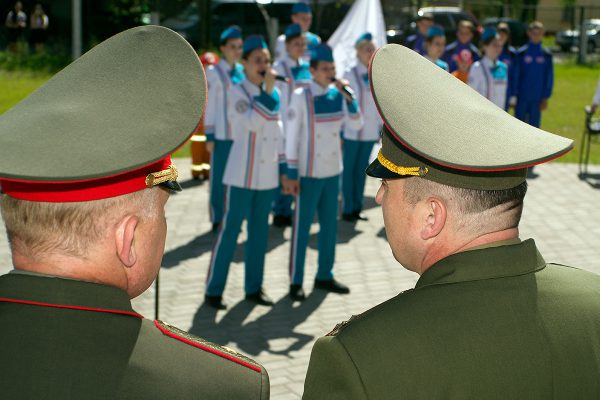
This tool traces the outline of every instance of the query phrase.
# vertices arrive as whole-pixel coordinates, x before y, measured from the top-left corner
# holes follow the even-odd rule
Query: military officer
[[[287,82],[278,81],[277,84],[281,94],[281,116],[287,115],[287,109],[294,89],[308,85],[312,79],[310,72],[309,63],[302,58],[307,48],[306,39],[306,33],[303,32],[299,24],[290,24],[285,31],[286,54],[273,65],[278,75],[286,78]],[[273,208],[273,225],[279,227],[292,226],[292,209],[293,197],[280,191],[277,195]],[[285,137],[285,119],[283,119]]]
[[[269,378],[261,365],[234,352],[185,333],[164,322],[147,320],[132,309],[130,300],[146,290],[157,275],[164,249],[166,232],[165,205],[171,191],[180,190],[176,169],[168,155],[192,136],[203,112],[207,90],[203,70],[194,49],[178,34],[164,27],[148,26],[127,30],[101,43],[52,78],[43,87],[0,117],[0,182],[3,192],[0,206],[10,243],[14,270],[0,278],[0,375],[0,392],[5,399],[265,399],[269,397]]]
[[[421,275],[416,286],[337,327],[325,337],[318,340],[312,349],[303,399],[496,399],[599,399],[600,351],[600,276],[545,261],[532,239],[520,239],[518,229],[526,188],[527,167],[561,156],[573,148],[572,141],[526,125],[484,99],[473,90],[403,46],[387,45],[376,53],[370,66],[374,97],[385,123],[382,149],[366,173],[382,180],[376,199],[381,204],[387,237],[395,259],[404,267]]]
[[[232,26],[223,31],[220,37],[220,50],[223,56],[219,63],[208,68],[206,72],[208,87],[208,95],[209,99],[205,116],[205,132],[207,140],[207,148],[211,154],[210,197],[209,201],[211,221],[213,225],[213,232],[216,232],[224,216],[225,194],[225,187],[223,183],[223,176],[227,160],[233,141],[233,133],[228,120],[229,111],[228,98],[231,87],[244,79],[243,66],[238,62],[242,54],[242,33],[240,27]]]
[[[284,181],[286,192],[293,194],[296,202],[290,253],[290,297],[294,300],[305,300],[305,294],[302,287],[304,273],[304,265],[310,227],[316,212],[318,216],[320,229],[318,240],[319,262],[317,274],[314,287],[342,294],[349,293],[349,288],[334,279],[332,270],[334,265],[337,223],[337,213],[339,189],[339,179],[342,163],[340,147],[340,132],[342,125],[357,130],[362,127],[362,119],[356,100],[343,88],[348,82],[335,80],[335,65],[331,48],[325,44],[320,44],[313,53],[310,68],[313,79],[310,85],[294,90],[287,113],[285,150],[287,167],[287,177]]]
[[[246,219],[248,234],[244,252],[245,264],[245,299],[259,304],[270,306],[273,302],[262,289],[264,264],[268,235],[268,218],[274,198],[279,186],[280,174],[285,172],[285,163],[280,115],[280,92],[275,86],[276,71],[271,68],[269,50],[262,36],[252,35],[244,41],[242,61],[246,78],[232,88],[229,98],[229,120],[234,136],[234,141],[226,166],[223,181],[227,186],[227,200],[224,219],[212,255],[209,271],[207,275],[207,286],[205,299],[208,305],[220,309],[227,308],[222,299],[229,268],[235,249],[242,222]]]
[[[427,33],[429,29],[434,23],[433,15],[430,13],[422,13],[417,16],[416,21],[417,32],[414,34],[407,37],[405,45],[423,56],[426,52],[425,43],[427,37]]]
[[[543,47],[541,42],[544,34],[544,27],[541,22],[535,21],[529,25],[528,29],[529,43],[519,48],[517,53],[518,77],[518,82],[516,86],[517,94],[517,102],[515,108],[515,116],[519,119],[535,127],[539,127],[541,123],[541,112],[547,108],[548,100],[552,94],[553,84],[553,58],[551,52],[547,49]]]
[[[369,163],[369,159],[374,145],[379,139],[382,122],[376,109],[371,93],[368,74],[368,64],[376,48],[371,33],[367,32],[360,36],[355,43],[357,63],[345,72],[344,77],[353,89],[364,121],[363,127],[358,130],[347,128],[343,130],[343,161],[342,184],[343,204],[342,219],[351,222],[368,219],[362,213],[365,178],[364,172]]]
[[[291,23],[300,25],[304,34],[307,44],[307,48],[303,57],[306,62],[310,61],[311,53],[317,45],[321,43],[321,38],[317,35],[309,31],[312,21],[312,10],[310,6],[303,2],[299,1],[292,6],[291,13]],[[278,59],[285,55],[286,51],[286,35],[282,34],[277,39],[275,51],[275,59]]]

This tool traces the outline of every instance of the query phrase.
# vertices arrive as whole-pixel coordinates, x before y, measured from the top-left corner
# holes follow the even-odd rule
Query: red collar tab
[[[160,160],[140,168],[115,175],[88,180],[63,182],[31,181],[0,179],[0,183],[2,192],[16,199],[41,202],[79,202],[97,200],[119,196],[154,186],[168,180],[176,181],[177,173],[169,155]]]
[[[123,310],[98,308],[83,306],[66,305],[40,302],[7,298],[0,298],[0,302],[3,302],[21,304],[45,307],[66,309],[82,311],[98,312],[103,313],[108,313],[112,314],[132,316],[138,318],[143,319],[143,316],[135,312]]]

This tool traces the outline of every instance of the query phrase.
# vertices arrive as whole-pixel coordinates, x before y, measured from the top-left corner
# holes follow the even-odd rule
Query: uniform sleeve
[[[549,52],[546,56],[547,58],[546,73],[543,91],[543,98],[547,99],[551,97],[553,88],[554,75],[553,68],[553,57]]]
[[[355,98],[353,98],[352,102],[348,102],[344,97],[343,103],[344,121],[344,127],[346,127],[355,130],[360,130],[362,127],[364,122],[362,116],[361,110],[359,110],[358,104]]]
[[[284,128],[285,130],[286,119],[288,104],[290,96],[289,89],[290,91],[290,84],[286,82],[276,81],[275,85],[279,91],[280,95],[280,106],[281,118],[283,122]],[[283,67],[280,63],[275,63],[274,68],[277,72],[278,75],[282,76],[286,76],[286,73]]]
[[[261,368],[261,387],[260,400],[268,400],[270,397],[270,383],[268,374],[265,368]]]
[[[222,104],[222,92],[223,90],[221,81],[214,72],[213,66],[207,70],[207,81],[208,89],[207,104],[204,116],[205,134],[208,141],[214,141],[215,135],[216,116],[218,112],[218,104]],[[225,110],[221,110],[221,112],[225,112]]]
[[[307,111],[304,99],[305,95],[303,89],[298,89],[293,94],[288,109],[286,118],[287,120],[285,137],[285,155],[287,170],[287,174],[288,178],[294,180],[298,179],[298,162],[300,150],[300,138],[304,135],[307,128],[305,121]]]
[[[307,374],[304,387],[303,400],[318,400],[322,399],[335,400],[350,400],[367,399],[366,392],[359,373],[352,359],[344,347],[337,338],[328,336],[318,339],[312,350]]]
[[[483,67],[478,61],[472,65],[468,75],[468,85],[479,93],[485,97],[486,95],[486,87],[485,76],[484,78],[481,68]]]
[[[263,91],[260,95],[254,97],[253,101],[250,101],[240,87],[236,86],[229,96],[228,113],[228,117],[234,137],[249,131],[261,132],[267,123],[276,123],[280,120],[279,115],[279,99],[274,93],[270,95]]]
[[[591,104],[600,105],[600,78],[599,78],[597,87]]]

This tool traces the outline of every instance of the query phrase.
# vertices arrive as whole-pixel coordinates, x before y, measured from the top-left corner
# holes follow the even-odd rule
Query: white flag
[[[333,49],[333,53],[336,65],[336,72],[338,77],[342,76],[345,70],[355,64],[356,60],[354,45],[357,39],[365,32],[370,32],[373,36],[373,40],[377,48],[387,44],[385,25],[380,0],[356,0],[341,23],[332,35],[328,41],[328,45]]]

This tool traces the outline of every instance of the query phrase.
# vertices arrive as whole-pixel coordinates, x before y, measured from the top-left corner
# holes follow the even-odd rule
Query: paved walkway
[[[373,199],[378,187],[378,180],[368,179],[367,188],[366,213],[370,219],[355,225],[340,221],[335,271],[338,279],[351,287],[352,294],[344,296],[312,291],[312,278],[315,274],[317,225],[313,226],[311,241],[307,256],[305,288],[310,295],[305,302],[294,304],[287,299],[288,281],[288,260],[290,229],[271,228],[264,286],[267,293],[277,300],[273,308],[250,305],[243,300],[243,259],[244,227],[240,239],[240,243],[232,264],[225,297],[230,309],[217,312],[203,305],[204,287],[213,238],[208,217],[208,185],[190,180],[188,159],[178,159],[177,164],[183,175],[184,192],[173,196],[167,205],[168,236],[160,281],[161,306],[160,318],[200,336],[236,349],[257,359],[268,369],[271,379],[272,399],[297,399],[301,396],[311,348],[316,339],[330,331],[334,325],[383,301],[414,285],[418,276],[406,271],[394,260],[385,238],[381,212]],[[592,168],[587,183],[578,179],[576,165],[554,163],[536,167],[537,178],[530,181],[521,228],[521,238],[534,237],[546,260],[580,267],[600,274],[600,167]],[[154,314],[154,287],[133,301],[135,309],[151,319]],[[10,258],[5,237],[0,236],[0,274],[10,270]]]

